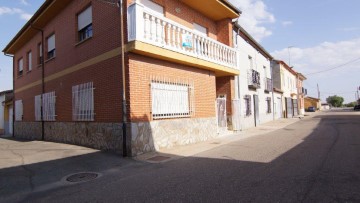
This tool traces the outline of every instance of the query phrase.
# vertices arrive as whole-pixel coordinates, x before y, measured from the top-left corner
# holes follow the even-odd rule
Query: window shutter
[[[87,26],[92,23],[92,8],[91,6],[89,7],[81,13],[78,16],[78,29],[79,31],[86,27]]]
[[[32,52],[29,52],[28,55],[28,70],[31,71],[32,69]]]
[[[20,59],[19,62],[19,71],[23,71],[23,59]]]
[[[50,36],[47,41],[48,41],[48,52],[54,50],[55,48],[55,34],[54,34]]]
[[[144,7],[150,11],[151,13],[156,14],[162,16],[164,16],[164,11],[163,7],[149,0],[141,0],[140,3],[144,5]]]
[[[42,57],[42,44],[39,44],[39,56]]]

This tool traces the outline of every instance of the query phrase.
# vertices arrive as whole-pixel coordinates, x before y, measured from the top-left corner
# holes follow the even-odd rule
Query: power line
[[[355,62],[359,60],[360,60],[360,56],[359,58],[357,58],[353,60],[347,62],[343,64],[336,66],[332,68],[327,69],[320,71],[306,74],[305,76],[316,74],[329,71],[336,69],[341,68],[347,65]]]

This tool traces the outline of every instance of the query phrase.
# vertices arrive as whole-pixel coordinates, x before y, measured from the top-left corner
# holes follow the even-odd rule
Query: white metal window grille
[[[194,82],[185,79],[183,80],[171,80],[167,78],[155,77],[151,77],[151,95],[152,115],[153,119],[175,118],[186,117],[190,117],[195,114],[194,95]]]
[[[251,106],[251,95],[246,95],[244,96],[245,104],[245,116],[249,116],[252,115]]]
[[[267,107],[267,113],[272,113],[271,106],[271,97],[267,97],[266,99]]]
[[[22,121],[23,115],[23,104],[22,100],[16,100],[15,103],[15,120],[18,121]]]
[[[53,92],[51,92],[43,94],[42,102],[41,101],[41,95],[39,95],[35,96],[35,120],[37,121],[41,121],[41,103],[42,103],[43,115],[43,120],[46,121],[55,121],[56,119],[55,108],[56,98],[54,90]]]
[[[94,91],[93,82],[89,82],[83,84],[77,85],[72,87],[72,104],[73,120],[76,121],[94,121]]]

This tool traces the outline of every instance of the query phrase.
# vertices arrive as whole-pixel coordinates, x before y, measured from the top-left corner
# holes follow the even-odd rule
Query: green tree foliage
[[[358,102],[351,102],[347,104],[344,105],[347,107],[353,107],[358,104],[356,103]]]
[[[335,95],[333,96],[329,96],[326,100],[328,104],[330,104],[334,107],[341,107],[343,105],[344,99],[345,98]]]

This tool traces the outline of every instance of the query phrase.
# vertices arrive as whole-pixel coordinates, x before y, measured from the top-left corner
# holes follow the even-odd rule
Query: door
[[[291,118],[293,117],[293,113],[292,100],[291,98],[285,98],[286,102],[286,108],[287,118]]]
[[[254,99],[254,112],[255,126],[258,126],[260,124],[259,113],[259,102],[258,95],[253,95]]]
[[[277,115],[276,113],[277,117],[278,118],[282,118],[283,117],[282,114],[282,102],[281,98],[278,97],[277,100]]]
[[[226,104],[226,97],[222,98],[217,98],[216,101],[216,111],[217,119],[218,129],[218,133],[223,132],[221,131],[227,130],[227,121]]]
[[[297,99],[293,99],[293,115],[296,116],[298,115],[298,101],[297,103],[298,100]]]
[[[9,124],[8,130],[9,128],[9,134],[13,134],[13,107],[9,107],[8,112],[9,110],[9,115],[8,113],[9,117],[9,119],[8,126]]]

